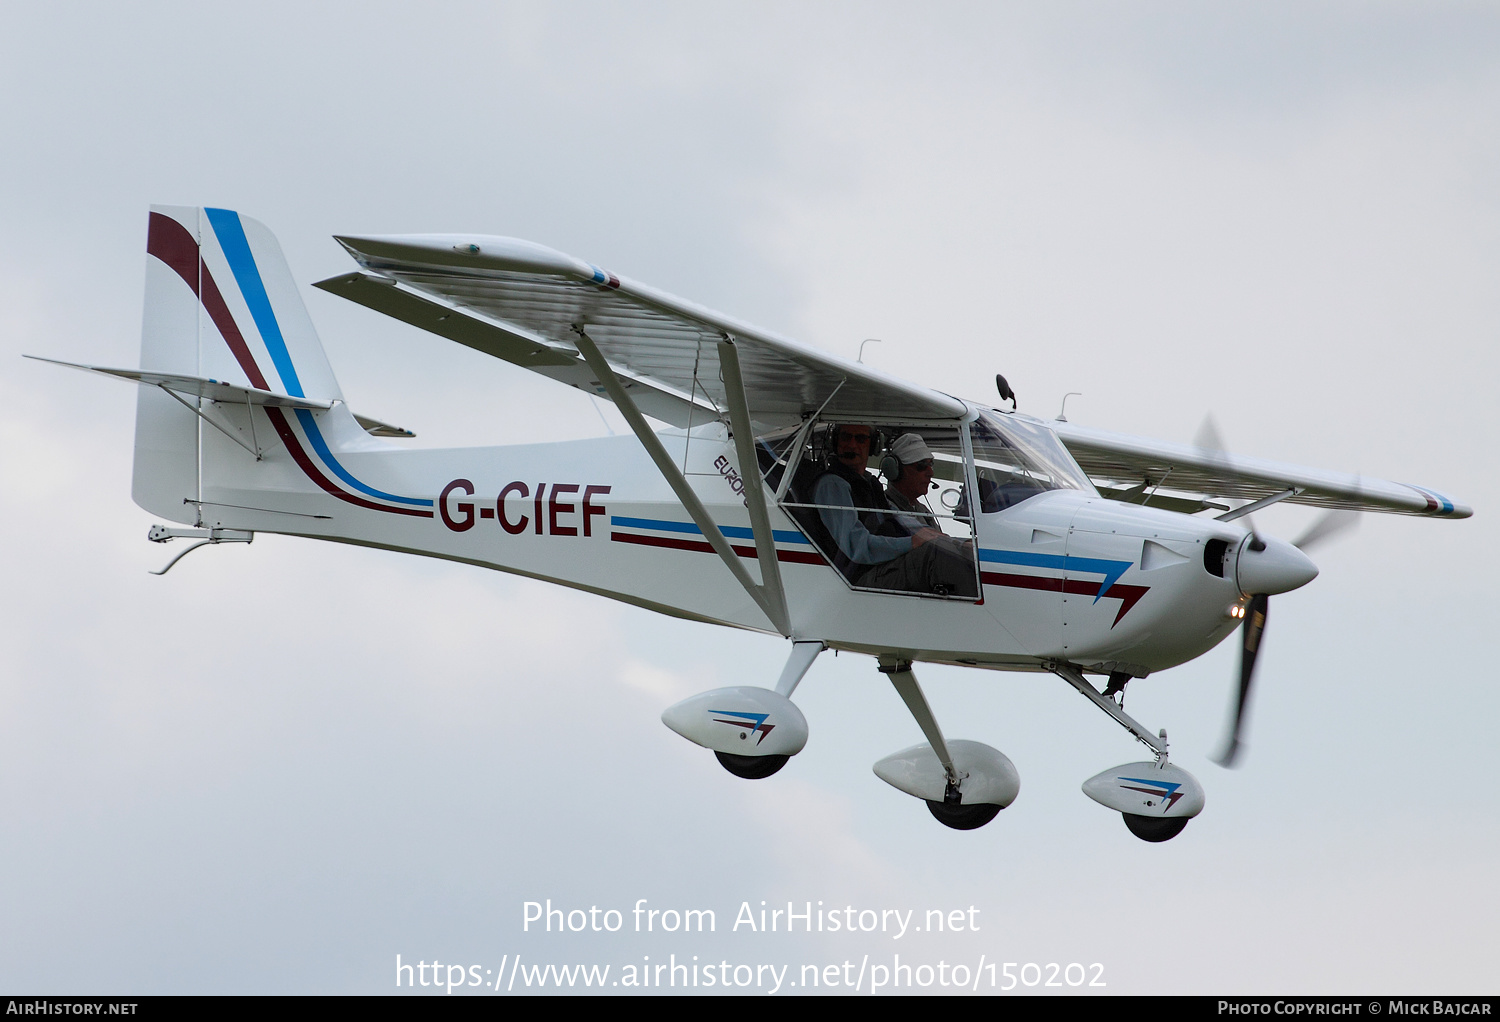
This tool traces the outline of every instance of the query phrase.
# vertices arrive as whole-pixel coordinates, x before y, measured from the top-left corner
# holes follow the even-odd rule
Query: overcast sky
[[[0,501],[8,582],[0,596],[0,989],[15,992],[394,992],[395,962],[641,964],[669,959],[783,964],[989,962],[1102,964],[1106,993],[1422,993],[1491,991],[1497,951],[1497,689],[1486,670],[1496,604],[1496,324],[1500,322],[1500,15],[1492,4],[1192,4],[820,5],[261,4],[233,8],[188,4],[11,6],[0,41]],[[129,386],[20,360],[20,353],[127,367],[137,364],[148,204],[234,207],[270,226],[304,284],[353,268],[331,234],[465,231],[526,237],[845,357],[871,336],[868,362],[917,382],[987,401],[993,373],[1006,373],[1027,412],[1051,416],[1068,390],[1071,421],[1185,442],[1210,410],[1235,451],[1438,487],[1477,509],[1464,523],[1377,516],[1318,553],[1319,580],[1274,602],[1243,769],[1214,767],[1237,667],[1234,645],[1132,686],[1128,706],[1206,786],[1207,810],[1174,842],[1146,846],[1078,789],[1092,773],[1141,756],[1127,735],[1055,678],[927,668],[919,673],[947,733],[999,746],[1021,771],[1021,798],[980,832],[952,833],[870,772],[871,763],[921,736],[870,659],[824,655],[796,695],[812,726],[808,749],[772,780],[745,783],[658,723],[663,706],[710,687],[774,684],[787,651],[780,640],[676,621],[548,585],[454,564],[273,536],[196,554],[167,576],[128,493],[135,394]],[[419,446],[496,444],[601,435],[607,424],[582,395],[309,288],[305,298],[354,409],[417,430]],[[879,910],[978,909],[979,933],[757,935],[731,928],[738,907],[790,901]],[[715,909],[714,934],[543,934],[521,932],[524,901],[568,907]],[[1274,508],[1257,523],[1291,538],[1311,515]]]

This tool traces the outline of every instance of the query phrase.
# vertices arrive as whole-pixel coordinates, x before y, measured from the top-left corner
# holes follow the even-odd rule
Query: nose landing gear
[[[1125,823],[1132,834],[1144,841],[1155,843],[1164,842],[1178,835],[1186,827],[1189,817],[1162,818],[1149,817],[1131,813],[1121,813]]]
[[[1112,675],[1109,685],[1102,694],[1090,684],[1075,665],[1054,662],[1049,668],[1101,708],[1156,754],[1154,761],[1129,763],[1104,771],[1083,783],[1083,792],[1100,804],[1120,812],[1129,831],[1144,842],[1159,843],[1175,838],[1203,808],[1205,799],[1201,784],[1188,772],[1168,762],[1168,744],[1165,729],[1154,736],[1123,711],[1122,704],[1111,697],[1118,693],[1122,697],[1128,677]]]

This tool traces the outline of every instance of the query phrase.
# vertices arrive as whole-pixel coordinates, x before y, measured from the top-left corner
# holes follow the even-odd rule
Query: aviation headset
[[[837,436],[840,429],[852,425],[861,425],[865,423],[829,423],[819,431],[823,458],[830,460],[837,458]],[[871,432],[869,452],[872,459],[886,447],[887,440],[884,433],[873,426],[869,426]],[[888,455],[881,463],[883,472],[885,460],[890,460]]]
[[[888,449],[880,463],[880,469],[889,484],[895,484],[904,474],[904,463],[896,455],[893,450]],[[897,440],[901,439],[898,435]]]
[[[880,464],[880,469],[889,484],[893,484],[900,479],[904,471],[904,465],[894,454],[887,452],[883,457]]]

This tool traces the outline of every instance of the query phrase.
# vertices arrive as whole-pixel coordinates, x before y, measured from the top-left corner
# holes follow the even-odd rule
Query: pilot
[[[884,494],[878,479],[867,471],[874,430],[868,425],[843,424],[835,427],[834,452],[827,469],[813,484],[813,502],[820,506],[818,517],[837,548],[836,566],[851,583],[863,587],[945,595],[975,596],[975,579],[972,558],[959,553],[960,546],[937,530],[913,521],[914,529],[902,523]]]

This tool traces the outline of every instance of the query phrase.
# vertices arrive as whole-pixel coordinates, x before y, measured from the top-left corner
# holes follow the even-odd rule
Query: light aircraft
[[[1226,455],[1212,437],[1196,446],[1151,441],[1021,414],[1004,378],[996,378],[1006,409],[924,388],[779,337],[531,242],[473,234],[337,238],[360,268],[314,286],[615,404],[635,435],[491,449],[405,450],[394,440],[412,433],[353,412],[344,398],[275,237],[261,224],[227,209],[152,208],[140,369],[74,366],[139,383],[132,495],[139,506],[176,524],[151,528],[153,542],[195,537],[198,546],[251,541],[258,531],[332,540],[456,560],[570,586],[670,615],[784,636],[791,650],[775,686],[719,688],[668,707],[662,721],[743,778],[769,777],[805,746],[809,726],[790,697],[826,648],[869,655],[894,686],[928,741],[876,762],[874,772],[957,830],[981,827],[1019,795],[1018,771],[997,748],[944,736],[914,674],[917,662],[1056,674],[1151,749],[1151,758],[1102,771],[1082,787],[1147,842],[1173,838],[1205,805],[1202,784],[1168,758],[1168,740],[1123,712],[1126,685],[1204,654],[1238,628],[1243,632],[1239,700],[1221,762],[1233,761],[1270,597],[1306,585],[1318,570],[1300,549],[1333,532],[1356,510],[1466,519],[1471,509],[1428,488]],[[1305,536],[1291,544],[1249,528],[1250,514],[1279,500],[1329,509]],[[918,472],[928,501],[903,517],[884,504],[871,467],[892,487]],[[942,580],[923,572],[941,560]]]

